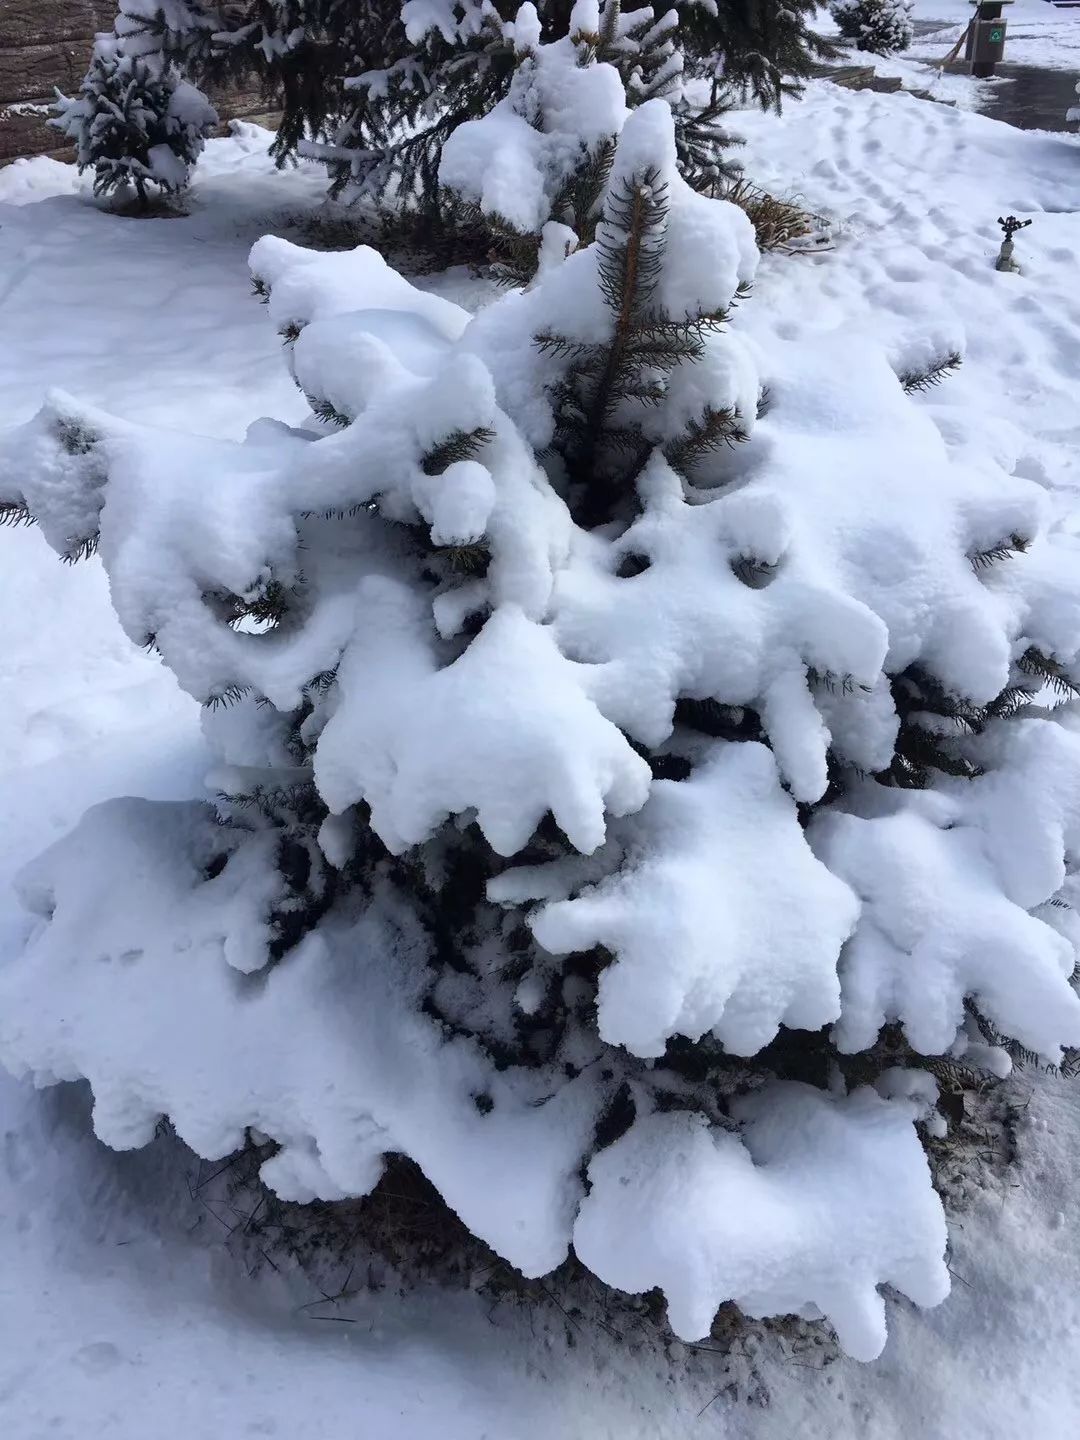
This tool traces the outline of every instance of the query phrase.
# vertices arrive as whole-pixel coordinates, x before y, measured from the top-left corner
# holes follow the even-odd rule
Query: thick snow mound
[[[1060,1061],[1062,1048],[1080,1046],[1080,998],[1070,982],[1076,965],[1075,942],[1049,923],[1052,912],[1028,913],[1065,894],[1069,858],[1080,843],[1080,737],[1061,724],[1018,720],[999,744],[986,747],[987,773],[943,794],[903,796],[888,813],[866,818],[837,812],[821,816],[811,825],[810,843],[831,871],[847,880],[861,900],[861,919],[841,963],[842,1005],[836,1036],[841,1049],[854,1052],[870,1046],[884,1023],[900,1021],[911,1044],[924,1054],[944,1053],[964,1020],[964,1000],[971,996],[999,1030],[1052,1061]]]
[[[486,215],[524,233],[538,233],[551,215],[556,200],[586,156],[594,154],[621,129],[628,115],[622,82],[611,65],[578,66],[566,63],[570,41],[538,48],[517,67],[507,97],[481,118],[457,126],[444,146],[440,170],[441,183],[477,204]]]
[[[589,1168],[590,1187],[574,1229],[575,1252],[606,1282],[633,1293],[660,1287],[667,1297],[669,1324],[687,1342],[706,1338],[719,1305],[732,1299],[751,1316],[819,1312],[830,1321],[847,1353],[863,1361],[877,1357],[886,1341],[885,1303],[877,1287],[889,1284],[924,1307],[939,1303],[948,1293],[945,1222],[912,1121],[916,1108],[908,1101],[887,1102],[868,1086],[839,1099],[802,1085],[775,1083],[739,1103],[740,1135],[710,1127],[703,1115],[658,1112],[637,1120],[626,1135],[595,1157]]]
[[[207,805],[119,800],[91,809],[78,827],[27,869],[18,882],[26,905],[45,920],[20,961],[0,971],[0,1058],[16,1073],[32,1073],[38,1084],[86,1077],[94,1088],[94,1129],[103,1140],[120,1150],[146,1144],[165,1113],[189,1146],[207,1158],[224,1157],[244,1143],[246,1127],[254,1127],[282,1146],[264,1169],[264,1179],[282,1195],[301,1200],[366,1194],[378,1180],[387,1151],[411,1155],[469,1227],[526,1274],[544,1274],[565,1258],[580,1184],[577,1173],[596,1119],[600,1093],[589,1074],[547,1095],[542,1076],[518,1070],[496,1075],[473,1044],[448,1038],[416,1008],[425,983],[425,939],[419,923],[398,904],[378,900],[310,936],[282,963],[260,976],[245,978],[228,961],[251,970],[279,877],[267,844],[274,835],[223,830]],[[481,1114],[476,1097],[492,1102]],[[127,900],[113,903],[120,884]]]
[[[457,339],[468,324],[468,313],[444,298],[416,288],[389,265],[378,252],[363,244],[350,251],[330,252],[309,250],[276,236],[265,236],[252,247],[249,260],[252,275],[267,288],[269,313],[279,329],[291,324],[299,326],[321,319],[332,319],[358,311],[374,310],[415,315],[428,323],[447,340]]]
[[[859,908],[853,894],[812,855],[797,820],[794,803],[779,785],[775,761],[764,745],[725,745],[685,782],[658,781],[638,819],[615,829],[624,857],[617,872],[571,899],[548,900],[529,923],[542,946],[554,953],[585,952],[601,944],[616,957],[599,981],[598,1020],[601,1037],[644,1057],[660,1057],[671,1035],[697,1040],[710,1031],[734,1054],[754,1054],[774,1037],[781,1024],[814,1031],[838,1016],[840,996],[836,967],[840,950],[855,924]],[[558,862],[536,871],[511,870],[490,883],[489,894],[500,901],[520,901],[573,882],[573,866]]]
[[[45,919],[20,962],[0,974],[0,1055],[15,1072],[30,1070],[39,1084],[86,1076],[93,1086],[95,1131],[117,1149],[145,1144],[164,1113],[184,1140],[208,1159],[227,1155],[252,1127],[280,1143],[263,1176],[280,1194],[297,1199],[365,1194],[376,1182],[387,1150],[413,1156],[470,1228],[526,1274],[543,1274],[564,1257],[581,1191],[577,1172],[597,1118],[600,1091],[587,1073],[548,1096],[542,1076],[514,1070],[495,1075],[470,1043],[447,1039],[413,1007],[425,979],[420,928],[393,901],[376,898],[351,921],[325,926],[259,981],[241,981],[227,962],[230,947],[253,944],[275,874],[261,837],[224,834],[205,805],[117,801],[92,809],[78,828],[22,873],[23,902]],[[709,1131],[700,1115],[649,1116],[595,1159],[572,1241],[581,1256],[602,1278],[628,1291],[661,1285],[670,1296],[672,1325],[688,1339],[706,1333],[717,1305],[733,1297],[753,1315],[817,1308],[831,1318],[850,1353],[869,1359],[884,1341],[883,1311],[873,1286],[890,1282],[922,1304],[942,1298],[944,1226],[912,1124],[916,1111],[862,1091],[844,1101],[791,1085],[743,1101],[744,1139]],[[126,906],[101,905],[121,876],[129,897]]]
[[[522,849],[548,810],[577,850],[591,854],[605,839],[605,811],[619,816],[642,807],[650,785],[649,766],[583,693],[575,678],[577,667],[560,653],[549,630],[532,622],[515,606],[499,608],[458,661],[440,668],[432,641],[430,612],[406,587],[372,579],[357,594],[365,624],[342,661],[337,677],[341,702],[320,737],[315,772],[321,793],[335,813],[363,799],[371,806],[371,824],[391,851],[399,853],[428,838],[447,817],[475,809],[479,826],[497,854],[512,855]],[[434,732],[431,717],[443,717]]]

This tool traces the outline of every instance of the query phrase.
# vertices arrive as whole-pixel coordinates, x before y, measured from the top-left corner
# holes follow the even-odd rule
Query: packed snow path
[[[1080,137],[1019,132],[987,118],[899,95],[851,94],[820,84],[783,118],[741,113],[736,128],[748,138],[743,162],[757,182],[831,218],[836,226],[835,250],[813,260],[765,265],[745,313],[746,324],[793,339],[813,333],[869,331],[901,349],[931,335],[966,348],[963,370],[925,399],[950,443],[999,456],[1008,467],[1057,487],[1080,484],[1080,420],[1075,399],[1080,352],[1080,292],[1077,288]],[[1034,220],[1016,243],[1021,276],[997,274],[992,266],[1002,238],[996,217],[1010,214]]]
[[[344,1312],[355,1324],[319,1324],[295,1314],[302,1297],[272,1277],[248,1282],[194,1217],[168,1150],[115,1158],[81,1132],[78,1096],[37,1096],[7,1079],[0,1080],[0,1428],[14,1439],[231,1433],[332,1440],[349,1435],[564,1440],[699,1435],[927,1440],[1025,1435],[1064,1440],[1080,1423],[1080,1387],[1072,1360],[1080,1330],[1079,1203],[1071,1184],[1080,1137],[1080,1093],[1061,1084],[1039,1085],[1024,1118],[1013,1188],[986,1196],[954,1231],[954,1296],[932,1314],[893,1306],[889,1349],[872,1368],[839,1361],[818,1372],[771,1354],[761,1364],[772,1401],[766,1410],[712,1398],[708,1364],[669,1384],[662,1362],[624,1356],[601,1335],[584,1334],[570,1351],[548,1317],[487,1318],[466,1296],[406,1303],[360,1295]],[[984,119],[894,96],[852,94],[821,85],[776,118],[740,115],[750,174],[839,221],[830,254],[768,260],[738,322],[749,335],[792,337],[865,328],[902,352],[928,335],[968,343],[965,369],[924,401],[952,445],[997,455],[1060,492],[1063,513],[1080,485],[1075,379],[1080,363],[1080,302],[1075,298],[1080,140],[1017,133]],[[0,334],[0,424],[27,418],[51,384],[129,416],[237,435],[258,414],[297,418],[306,408],[288,380],[266,314],[249,299],[244,258],[251,240],[286,210],[310,205],[322,189],[316,173],[275,175],[249,130],[210,147],[189,220],[136,223],[104,216],[75,196],[72,172],[41,160],[0,173]],[[0,881],[107,794],[193,794],[202,772],[196,715],[157,664],[131,651],[111,614],[97,568],[62,569],[35,534],[0,535],[0,594],[9,620],[0,654],[4,696]],[[994,274],[998,214],[1035,215],[1019,249],[1024,276]],[[27,922],[10,900],[0,901],[0,945],[17,943]]]

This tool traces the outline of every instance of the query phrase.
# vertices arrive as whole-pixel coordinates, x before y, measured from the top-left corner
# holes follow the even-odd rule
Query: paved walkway
[[[1077,128],[1066,123],[1065,112],[1077,102],[1075,87],[1080,75],[1080,9],[1070,10],[1026,0],[1005,13],[1008,24],[1004,62],[998,66],[994,79],[979,82],[977,106],[981,112],[1021,129],[1062,132]],[[964,6],[946,19],[945,12],[953,7],[953,0],[939,0],[943,18],[916,18],[910,59],[940,62],[959,38],[970,17],[970,7]]]
[[[1077,104],[1076,85],[1079,76],[1065,71],[1040,69],[1030,66],[1005,63],[998,67],[994,80],[987,83],[984,93],[987,97],[979,107],[983,113],[1022,129],[1037,129],[1051,131],[1075,130],[1075,125],[1067,125],[1065,118],[1069,106]]]

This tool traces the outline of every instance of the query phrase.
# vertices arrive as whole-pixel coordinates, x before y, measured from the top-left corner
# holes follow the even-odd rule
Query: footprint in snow
[[[73,1361],[88,1373],[97,1373],[114,1369],[124,1358],[120,1350],[114,1343],[106,1341],[97,1341],[84,1346],[73,1354]]]

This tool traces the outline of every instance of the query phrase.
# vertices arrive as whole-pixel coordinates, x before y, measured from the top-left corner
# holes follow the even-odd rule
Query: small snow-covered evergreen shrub
[[[149,186],[172,196],[186,188],[190,172],[219,117],[203,94],[183,78],[176,66],[159,55],[136,56],[124,53],[115,37],[98,36],[89,69],[76,98],[58,96],[57,117],[51,122],[76,143],[78,170],[94,169],[94,194],[109,194],[132,187],[142,205],[147,202]]]
[[[912,7],[911,0],[833,0],[830,9],[842,36],[861,50],[885,56],[905,50],[910,46],[913,35]]]
[[[24,870],[18,888],[38,925],[0,973],[0,1058],[43,1083],[87,1077],[98,1135],[117,1148],[146,1144],[163,1114],[200,1156],[224,1157],[256,1138],[265,1182],[289,1201],[369,1194],[392,1154],[413,1161],[473,1234],[528,1277],[547,1274],[569,1254],[622,1292],[663,1291],[674,1331],[698,1340],[730,1299],[752,1315],[825,1315],[851,1354],[870,1359],[885,1343],[884,1285],[928,1306],[946,1295],[945,1224],[920,1136],[942,1134],[934,1073],[1007,1067],[1001,1037],[1055,1062],[1080,1040],[1072,866],[1080,844],[1080,587],[1076,536],[1050,522],[1046,492],[1029,479],[953,463],[932,420],[904,392],[946,363],[930,350],[898,378],[881,352],[847,334],[753,356],[727,318],[758,260],[750,223],[739,208],[696,192],[679,173],[675,115],[665,97],[629,104],[620,70],[567,39],[517,46],[522,90],[545,98],[545,124],[528,124],[511,97],[452,137],[441,182],[539,241],[534,275],[474,315],[396,274],[373,249],[317,254],[271,236],[253,247],[252,272],[314,413],[303,427],[259,420],[239,443],[133,425],[62,395],[0,441],[0,517],[36,523],[61,556],[99,553],[119,618],[133,643],[153,646],[204,711],[212,764],[206,801],[110,800]]]
[[[1067,110],[1066,115],[1066,122],[1080,125],[1080,80],[1075,87],[1075,92],[1078,98],[1078,103]]]

